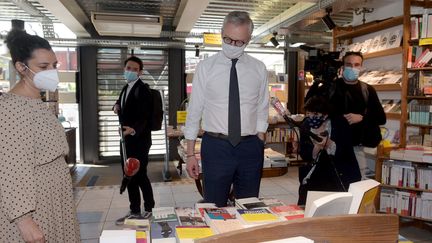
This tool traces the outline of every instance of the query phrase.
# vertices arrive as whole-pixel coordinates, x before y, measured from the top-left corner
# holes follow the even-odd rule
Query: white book
[[[375,180],[369,179],[368,180],[364,180],[353,183],[350,184],[348,192],[350,192],[353,196],[352,202],[350,207],[349,214],[357,214],[359,211],[361,204],[365,207],[374,207],[374,201],[375,197],[378,193],[378,186],[381,184]]]
[[[135,243],[136,241],[136,230],[103,230],[100,237],[99,242],[102,243],[116,243],[120,242],[127,243]]]
[[[390,33],[389,36],[387,45],[386,49],[395,48],[400,46],[402,38],[402,30],[398,29],[400,30],[396,30]]]
[[[378,35],[373,38],[369,48],[369,53],[375,52],[378,51],[380,45],[381,35]]]
[[[341,215],[348,214],[349,212],[353,197],[351,193],[347,192],[334,192],[312,191],[308,191],[304,217],[317,217],[322,216]]]
[[[376,51],[381,51],[387,49],[388,42],[390,34],[390,32],[385,32],[387,33],[382,34],[380,40],[379,47],[377,47]]]

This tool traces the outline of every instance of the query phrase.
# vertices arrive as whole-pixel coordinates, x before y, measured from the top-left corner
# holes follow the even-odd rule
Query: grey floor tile
[[[81,200],[77,207],[77,211],[86,210],[86,211],[94,209],[94,210],[103,209],[107,209],[110,207],[111,203],[111,199],[94,199],[90,200],[90,199],[88,200]]]
[[[95,239],[81,240],[81,243],[99,243],[99,238],[95,238]]]
[[[98,239],[100,236],[101,231],[104,224],[104,222],[100,223],[88,223],[80,224],[80,230],[81,238],[82,240],[89,239]]]
[[[105,222],[108,210],[93,211],[93,210],[88,211],[84,210],[82,210],[78,212],[77,213],[78,222],[81,224],[82,223],[94,223]]]
[[[114,190],[112,189],[103,189],[99,190],[92,190],[86,191],[86,193],[82,196],[82,200],[86,200],[103,199],[112,199],[113,197]]]

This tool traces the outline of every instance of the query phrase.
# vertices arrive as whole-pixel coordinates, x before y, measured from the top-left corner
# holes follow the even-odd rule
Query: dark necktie
[[[235,66],[238,59],[232,59],[232,64],[230,74],[229,98],[228,117],[228,139],[233,146],[236,146],[240,142],[241,134],[240,101],[239,96],[239,92],[237,72]]]

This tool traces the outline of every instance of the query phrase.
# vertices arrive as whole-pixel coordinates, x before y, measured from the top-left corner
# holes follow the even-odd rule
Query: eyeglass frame
[[[222,38],[223,42],[227,44],[232,45],[239,47],[240,47],[244,46],[247,42],[240,40],[234,40],[227,36],[223,37]],[[234,43],[234,44],[231,43],[235,42]],[[241,44],[241,45],[238,44],[242,43]]]

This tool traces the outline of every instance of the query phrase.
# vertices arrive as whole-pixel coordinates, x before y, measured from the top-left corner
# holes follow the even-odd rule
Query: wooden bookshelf
[[[382,184],[380,185],[381,187],[390,188],[399,189],[412,191],[425,192],[432,192],[432,190],[421,189],[417,188],[405,187],[396,186],[390,185]],[[415,162],[418,163],[422,163],[420,162]]]
[[[408,101],[409,100],[414,99],[427,100],[431,100],[432,98],[431,96],[407,96]]]
[[[364,59],[368,59],[372,58],[381,57],[398,54],[400,54],[403,52],[403,48],[401,47],[395,47],[397,48],[392,48],[379,51],[375,52],[369,53],[364,54],[363,57]]]
[[[338,28],[336,33],[336,35],[334,35],[334,38],[339,39],[350,39],[356,37],[386,29],[395,26],[404,24],[403,23],[403,16],[399,16],[397,17],[393,17],[385,20],[372,22],[365,25],[360,26],[356,27],[351,27]]]
[[[399,84],[374,84],[376,85],[372,85],[375,89],[377,91],[401,91],[401,85]]]
[[[418,124],[411,123],[407,121],[406,123],[405,121],[406,126],[418,127],[423,128],[432,128],[432,125]]]
[[[401,118],[401,114],[399,113],[386,113],[386,117],[387,119],[398,120]]]
[[[421,68],[407,68],[407,71],[411,72],[418,71],[432,71],[432,67],[423,67]]]

